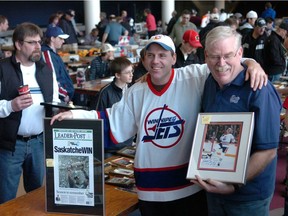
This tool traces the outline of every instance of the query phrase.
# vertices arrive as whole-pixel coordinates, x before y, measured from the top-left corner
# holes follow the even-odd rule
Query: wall
[[[49,1],[1,1],[0,12],[3,15],[7,17],[9,21],[9,25],[12,30],[18,24],[27,21],[32,22],[40,26],[40,27],[44,27],[48,24],[48,20],[51,14],[60,11],[65,11],[69,9],[74,9],[76,12],[76,22],[83,22],[84,18],[83,13],[84,15],[83,2],[81,1],[54,1]]]
[[[84,8],[83,1],[58,1],[54,0],[46,1],[9,1],[1,1],[0,14],[4,15],[9,19],[10,28],[14,28],[16,25],[25,21],[30,21],[42,27],[46,27],[50,15],[60,10],[65,11],[69,9],[74,9],[76,12],[76,21],[79,23],[84,23]],[[155,16],[156,20],[161,19],[161,10],[158,9],[161,7],[161,1],[121,1],[101,0],[101,11],[105,11],[107,15],[112,14],[119,15],[122,9],[127,10],[129,16],[133,17],[136,22],[146,21],[143,15],[143,10],[146,8],[150,8]],[[251,8],[260,14],[264,9],[265,1],[226,1],[226,10],[233,12],[241,12],[244,16]],[[175,0],[175,8],[180,14],[183,9],[190,9],[195,8],[200,9],[199,15],[202,15],[207,12],[208,8],[202,9],[196,5],[198,1],[192,2]],[[277,17],[288,16],[287,8],[288,6],[288,1],[271,1],[277,13]],[[209,5],[209,8],[213,6],[213,1],[205,1],[205,5]],[[113,1],[113,7],[110,5]],[[95,16],[99,16],[99,14],[95,14]]]

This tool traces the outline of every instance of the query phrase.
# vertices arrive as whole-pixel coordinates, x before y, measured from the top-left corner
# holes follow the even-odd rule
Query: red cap
[[[196,48],[203,47],[201,43],[200,42],[199,34],[196,31],[192,30],[187,30],[183,35],[183,39],[185,42],[189,42],[190,45]]]

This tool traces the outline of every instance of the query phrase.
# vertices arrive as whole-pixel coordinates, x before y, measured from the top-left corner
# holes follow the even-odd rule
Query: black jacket
[[[174,25],[177,21],[178,18],[176,17],[172,17],[169,21],[167,25],[167,30],[166,28],[167,34],[168,36],[172,31]]]
[[[96,110],[99,111],[103,111],[107,108],[111,108],[113,104],[121,100],[122,96],[122,89],[115,85],[115,77],[114,80],[109,84],[108,84],[101,89],[99,93],[99,96],[98,101],[96,106]]]
[[[188,55],[186,60],[185,61],[184,56],[181,50],[180,51],[181,44],[176,48],[176,52],[177,58],[176,62],[173,66],[173,68],[178,68],[186,66],[192,64],[200,64],[200,60],[198,56],[197,55],[197,54],[192,53]]]
[[[280,37],[274,30],[268,38],[265,44],[265,72],[269,75],[274,75],[281,74],[285,71],[286,67],[285,52],[286,52],[284,47],[283,44],[284,41],[282,37]]]
[[[0,61],[0,82],[1,86],[0,93],[0,100],[12,100],[18,96],[18,87],[23,85],[23,80],[22,73],[20,67],[20,63],[17,63],[14,55],[11,57],[7,58]],[[3,149],[9,150],[14,152],[15,150],[16,138],[22,115],[22,111],[17,112],[13,112],[5,118],[0,118],[0,148]],[[36,62],[36,79],[42,92],[45,102],[52,102],[53,98],[53,84],[52,71],[43,62],[39,61],[40,62]]]
[[[134,72],[132,80],[132,84],[133,84],[140,78],[146,74],[147,74],[147,71],[143,64],[141,60],[140,61],[134,69]]]
[[[252,58],[256,60],[262,67],[263,69],[265,66],[264,62],[265,60],[265,55],[264,51],[265,47],[265,43],[267,39],[267,37],[265,33],[261,36],[260,35],[257,39],[253,38],[252,33],[253,35],[253,31],[247,35],[243,38],[242,43],[243,49],[244,51],[243,56],[248,58]]]
[[[61,28],[65,34],[67,34],[70,36],[65,40],[65,44],[69,44],[78,43],[77,34],[75,31],[75,30],[71,21],[67,20],[64,15],[59,21],[59,27],[61,27]]]

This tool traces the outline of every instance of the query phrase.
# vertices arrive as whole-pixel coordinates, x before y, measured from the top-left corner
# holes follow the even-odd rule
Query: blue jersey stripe
[[[136,169],[134,170],[134,174],[136,182],[137,187],[141,188],[143,190],[165,190],[178,189],[192,184],[188,179],[187,181],[186,177],[188,166],[188,164],[184,166],[176,169],[155,169],[147,171],[147,170]]]

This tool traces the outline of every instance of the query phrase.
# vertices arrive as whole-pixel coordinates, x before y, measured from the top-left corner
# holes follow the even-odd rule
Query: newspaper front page
[[[93,157],[93,130],[87,129],[73,129],[53,128],[53,147],[54,169],[54,185],[55,183],[54,192],[55,196],[54,199],[56,204],[80,205],[85,206],[94,206],[94,180]]]

